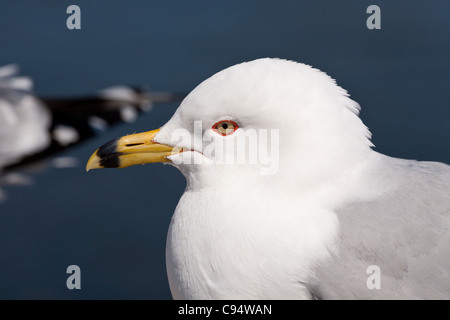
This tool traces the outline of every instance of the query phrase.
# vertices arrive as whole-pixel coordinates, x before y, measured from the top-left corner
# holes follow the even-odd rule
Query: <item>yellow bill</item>
[[[90,158],[86,166],[86,170],[104,168],[124,168],[132,165],[159,162],[169,162],[168,156],[182,152],[182,148],[175,147],[157,143],[153,141],[154,136],[158,133],[160,129],[129,135],[111,141],[105,144],[95,151]]]

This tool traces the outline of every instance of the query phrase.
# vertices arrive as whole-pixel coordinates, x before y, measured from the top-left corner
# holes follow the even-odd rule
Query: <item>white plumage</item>
[[[109,142],[97,150],[88,161],[87,169],[128,166],[141,163],[170,161],[186,176],[187,186],[173,215],[168,234],[166,252],[167,269],[171,291],[175,299],[279,299],[386,298],[450,298],[450,166],[441,163],[421,162],[391,158],[373,151],[369,131],[358,117],[359,105],[325,73],[300,63],[276,59],[262,59],[234,66],[220,72],[203,82],[186,97],[170,121],[159,130],[126,136]],[[262,173],[268,163],[222,161],[235,152],[237,146],[247,132],[264,132],[279,143],[270,146],[271,155],[277,155],[277,164],[270,174]],[[378,269],[378,283],[373,287],[367,283],[374,265]],[[247,151],[256,147],[254,140],[241,150]]]
[[[0,169],[7,165],[12,164],[20,160],[24,157],[38,152],[43,150],[50,144],[51,138],[49,131],[51,120],[50,112],[43,104],[43,103],[31,94],[33,83],[29,77],[17,77],[18,68],[17,65],[8,65],[0,68]]]
[[[162,127],[154,141],[171,144],[171,132],[180,127],[191,130],[194,119],[210,125],[219,119],[232,117],[243,129],[276,128],[280,130],[280,168],[276,175],[261,175],[254,165],[177,165],[187,178],[187,187],[174,213],[167,239],[167,267],[170,285],[174,298],[192,299],[289,299],[334,298],[450,298],[450,256],[448,248],[450,220],[450,167],[444,164],[426,163],[389,158],[373,151],[369,132],[358,117],[359,106],[326,74],[303,64],[278,59],[262,59],[235,66],[220,72],[201,84],[189,94],[170,121]],[[369,265],[380,265],[382,290],[369,290],[366,285]],[[188,151],[170,157],[190,157]]]

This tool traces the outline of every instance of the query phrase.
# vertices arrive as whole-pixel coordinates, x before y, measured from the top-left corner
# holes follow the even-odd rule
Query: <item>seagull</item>
[[[150,92],[142,88],[137,88],[121,85],[110,87],[91,95],[70,97],[43,97],[33,93],[33,79],[27,76],[19,76],[19,66],[15,64],[11,64],[0,67],[0,186],[11,185],[29,185],[33,183],[29,177],[17,172],[26,167],[49,157],[57,155],[67,149],[101,133],[111,126],[123,122],[129,123],[134,121],[140,113],[150,111],[154,103],[181,101],[185,95],[181,93],[157,92]],[[77,166],[78,158],[55,156],[50,163],[53,167],[60,168]],[[0,189],[0,202],[6,197]],[[35,166],[31,171],[41,170]]]
[[[125,136],[107,143],[94,152],[87,163],[86,169],[122,168],[138,164],[160,162],[178,167],[187,180],[186,188],[171,219],[166,244],[166,266],[171,293],[174,299],[450,299],[450,166],[440,163],[393,158],[374,151],[370,132],[359,117],[360,106],[327,74],[305,64],[281,59],[265,58],[235,65],[219,72],[197,86],[183,101],[171,119],[159,129]],[[258,151],[251,162],[252,149]]]
[[[133,122],[140,112],[147,112],[151,110],[154,103],[180,101],[185,95],[181,93],[157,92],[150,92],[142,88],[136,88],[120,85],[107,88],[91,95],[71,97],[42,97],[33,93],[33,80],[26,76],[18,76],[19,67],[16,63],[0,67],[0,170],[5,168],[14,167],[61,151],[96,135],[110,126],[122,122]]]

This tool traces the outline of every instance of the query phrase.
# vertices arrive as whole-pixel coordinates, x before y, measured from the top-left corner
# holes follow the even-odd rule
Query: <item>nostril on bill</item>
[[[124,146],[129,147],[141,145],[144,143],[133,143],[131,144],[127,144]]]

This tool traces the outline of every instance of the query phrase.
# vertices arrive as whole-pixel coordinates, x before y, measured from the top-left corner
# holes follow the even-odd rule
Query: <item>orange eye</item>
[[[229,135],[233,133],[239,128],[237,124],[233,121],[229,120],[225,120],[215,123],[212,127],[212,129],[223,136]]]

